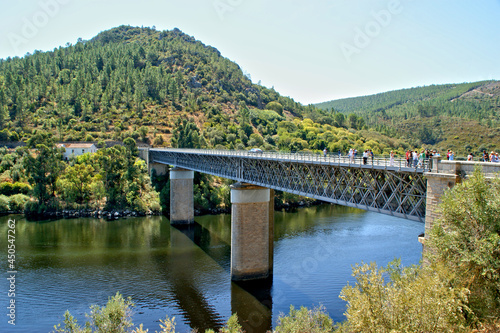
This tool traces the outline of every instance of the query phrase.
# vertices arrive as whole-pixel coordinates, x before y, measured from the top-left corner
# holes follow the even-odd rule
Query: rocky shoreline
[[[156,216],[162,215],[162,213],[158,211],[148,211],[144,212],[128,210],[100,210],[90,209],[72,210],[67,209],[63,210],[46,212],[42,214],[32,214],[26,215],[24,212],[14,211],[5,212],[1,215],[16,214],[25,215],[30,220],[68,219],[77,218],[95,218],[111,220],[128,217],[133,217]],[[317,200],[305,200],[297,202],[275,205],[275,210],[279,211],[283,210],[287,211],[299,208],[308,207],[324,203],[323,201]],[[232,210],[229,208],[214,208],[206,210],[195,209],[194,212],[195,216],[207,215],[230,214]]]
[[[105,210],[99,210],[84,209],[80,210],[66,210],[54,211],[46,212],[42,214],[30,215],[26,215],[27,218],[31,220],[61,219],[62,218],[66,219],[79,218],[100,218],[110,220],[126,217],[140,217],[157,215],[161,215],[161,212],[151,211],[142,212],[138,211],[124,210],[113,210],[109,211]]]

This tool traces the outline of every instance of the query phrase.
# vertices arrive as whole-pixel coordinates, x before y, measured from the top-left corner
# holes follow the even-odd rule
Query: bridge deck
[[[184,149],[168,148],[164,149],[159,148],[155,149],[149,149],[150,152],[165,152],[213,156],[232,157],[255,159],[263,159],[287,162],[296,162],[346,167],[369,168],[406,172],[423,173],[431,169],[431,160],[426,160],[414,167],[407,167],[405,159],[399,158],[395,158],[392,165],[389,158],[382,158],[376,157],[367,159],[367,164],[363,164],[363,158],[359,156],[352,159],[347,156],[340,156],[329,152],[325,158],[321,152],[321,154],[305,152],[299,152],[293,153],[274,151],[264,151],[261,153],[253,153],[249,151],[237,150],[220,150],[198,149]]]
[[[342,205],[354,207],[423,222],[425,217],[426,182],[422,174],[430,169],[427,161],[416,167],[407,167],[405,159],[395,159],[393,164],[386,158],[368,158],[367,164],[363,164],[363,159],[358,157],[354,159],[344,156],[329,154],[325,157],[321,154],[272,152],[253,153],[248,151],[236,151],[189,149],[149,149],[149,162],[167,164],[235,180],[254,184]]]

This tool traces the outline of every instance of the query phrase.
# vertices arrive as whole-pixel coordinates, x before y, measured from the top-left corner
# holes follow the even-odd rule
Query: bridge
[[[147,161],[149,168],[161,173],[166,171],[166,166],[174,166],[170,171],[171,193],[170,218],[171,224],[188,224],[194,222],[193,191],[193,172],[197,171],[238,181],[231,188],[232,217],[231,272],[232,280],[247,280],[265,277],[272,273],[273,190],[279,190],[337,204],[426,223],[426,231],[430,228],[437,215],[436,209],[444,192],[472,172],[476,163],[461,161],[442,161],[437,157],[408,168],[405,159],[370,158],[366,160],[333,154],[294,153],[191,149],[171,149],[140,149],[140,156]],[[492,176],[500,170],[500,163],[481,163],[484,172]]]

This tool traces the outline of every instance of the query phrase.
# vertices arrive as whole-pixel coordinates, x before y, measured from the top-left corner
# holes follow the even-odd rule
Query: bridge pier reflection
[[[197,222],[193,224],[171,226],[170,241],[172,252],[176,254],[170,258],[168,267],[163,267],[173,283],[172,291],[179,307],[189,323],[191,327],[203,331],[209,328],[216,329],[222,327],[225,320],[221,315],[217,313],[216,305],[212,304],[199,288],[198,278],[191,268],[196,264],[198,254],[193,249],[193,243],[223,268],[227,270],[230,253],[230,246],[216,234]],[[231,299],[231,314],[237,313],[239,323],[247,333],[253,332],[257,333],[270,331],[272,327],[272,277],[262,279],[247,281],[229,282]]]
[[[262,279],[262,280],[239,282],[235,282],[231,283],[231,313],[238,315],[238,321],[243,328],[244,332],[250,333],[253,332],[267,332],[272,330],[272,306],[273,306],[271,289],[272,285],[272,278]]]

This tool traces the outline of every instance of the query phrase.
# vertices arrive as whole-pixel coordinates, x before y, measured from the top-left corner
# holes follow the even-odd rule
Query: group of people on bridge
[[[419,168],[424,167],[425,162],[434,156],[441,156],[438,150],[424,149],[419,152],[418,150],[407,150],[405,154],[406,166],[409,167]],[[479,161],[484,162],[500,162],[500,158],[498,153],[493,151],[489,154],[484,150]],[[374,154],[371,149],[365,149],[362,155],[362,164],[367,165],[370,158],[372,164],[373,164]],[[350,148],[347,155],[351,163],[355,163],[356,158],[358,157],[358,149]],[[445,158],[450,161],[455,160],[456,156],[454,151],[448,149]],[[394,166],[395,160],[395,153],[391,150],[389,157],[389,166]],[[473,153],[469,153],[467,157],[467,161],[474,161],[474,157]],[[327,158],[327,148],[324,148],[323,153],[324,157]],[[339,149],[338,156],[342,157],[342,152]]]
[[[491,153],[489,154],[485,151],[487,150],[483,150],[481,161],[486,162],[500,162],[499,154],[497,152],[491,151]],[[471,161],[473,160],[473,156],[471,152],[468,157],[468,160]]]
[[[424,164],[425,160],[427,160],[434,156],[440,156],[440,154],[437,150],[433,150],[426,149],[421,151],[419,154],[418,150],[407,150],[405,154],[406,164],[409,167],[422,167]]]

